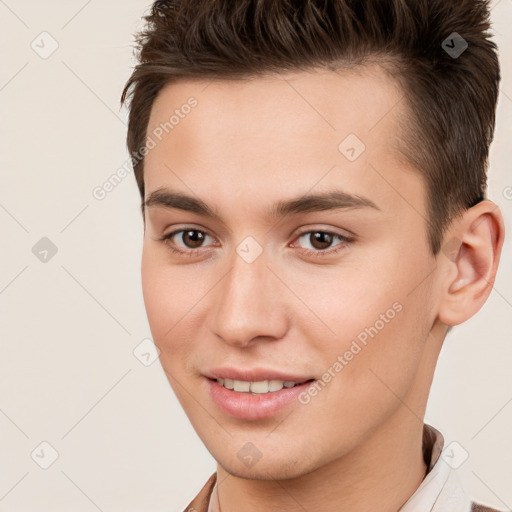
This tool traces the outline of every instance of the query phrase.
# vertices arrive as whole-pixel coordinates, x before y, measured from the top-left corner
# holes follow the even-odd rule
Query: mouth
[[[206,384],[205,392],[211,400],[222,413],[231,417],[244,420],[260,420],[272,417],[294,406],[301,406],[300,397],[316,379],[288,381],[273,379],[246,381],[236,379],[207,377],[203,380]]]
[[[287,381],[274,379],[270,380],[252,381],[245,381],[227,378],[208,379],[214,381],[215,381],[226,389],[239,393],[254,394],[263,394],[274,393],[280,391],[284,388],[289,389],[314,381],[314,379],[303,380],[299,381]]]

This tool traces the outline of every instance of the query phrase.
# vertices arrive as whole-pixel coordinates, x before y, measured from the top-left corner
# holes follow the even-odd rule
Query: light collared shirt
[[[423,431],[423,453],[425,462],[427,466],[427,474],[415,492],[397,512],[499,512],[501,511],[474,503],[465,493],[455,472],[449,464],[452,453],[443,453],[444,438],[440,432],[428,424],[424,424]],[[209,479],[200,492],[183,512],[221,512],[217,492],[216,472]]]

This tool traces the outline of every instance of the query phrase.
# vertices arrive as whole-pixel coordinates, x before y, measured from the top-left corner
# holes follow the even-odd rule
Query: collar
[[[397,512],[471,512],[472,502],[463,490],[455,472],[446,461],[442,454],[444,445],[444,437],[436,428],[424,423],[423,428],[423,455],[427,468],[426,476],[415,492]],[[217,491],[216,473],[214,472],[196,497],[184,511],[188,512],[220,512]]]
[[[438,430],[427,424],[423,425],[423,456],[428,468],[426,476],[416,491],[399,510],[399,512],[470,512],[472,504],[470,499],[464,492],[455,472],[446,461],[447,457],[443,456],[444,437]]]

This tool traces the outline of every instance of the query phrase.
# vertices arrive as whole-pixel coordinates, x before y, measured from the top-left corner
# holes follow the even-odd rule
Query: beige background
[[[215,463],[196,435],[173,394],[157,360],[147,367],[132,353],[150,335],[145,314],[140,281],[142,228],[138,193],[132,173],[102,200],[96,200],[91,192],[127,162],[125,139],[127,112],[118,108],[120,93],[133,65],[132,34],[141,26],[140,18],[151,2],[138,0],[82,0],[54,1],[0,0],[0,44],[3,52],[0,70],[0,265],[1,356],[0,365],[0,512],[181,511],[215,469]],[[492,148],[490,197],[502,207],[509,234],[494,292],[480,314],[448,335],[437,370],[425,420],[444,432],[446,444],[456,440],[470,455],[456,472],[472,497],[503,509],[512,508],[512,265],[512,176],[509,165],[512,160],[512,0],[492,1],[496,41],[500,44],[503,79],[498,115],[497,138]],[[44,264],[31,250],[45,236],[57,247],[57,253]],[[52,448],[40,443],[47,442],[58,452],[58,458],[45,470],[39,466],[51,462]],[[44,55],[57,43],[58,47],[51,56]]]

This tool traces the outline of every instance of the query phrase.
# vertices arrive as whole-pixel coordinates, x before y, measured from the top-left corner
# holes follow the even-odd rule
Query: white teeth
[[[261,394],[278,391],[284,387],[291,388],[298,384],[298,383],[292,381],[272,380],[268,380],[252,382],[242,381],[231,379],[222,379],[218,378],[217,382],[226,388],[238,392]]]
[[[247,382],[235,380],[233,382],[234,387],[234,391],[241,392],[249,392],[250,388],[250,382]]]
[[[269,391],[277,391],[283,388],[283,381],[275,380],[270,380],[269,383]]]
[[[250,391],[253,393],[268,393],[269,391],[269,382],[270,381],[266,380],[265,381],[251,382],[250,385]]]

